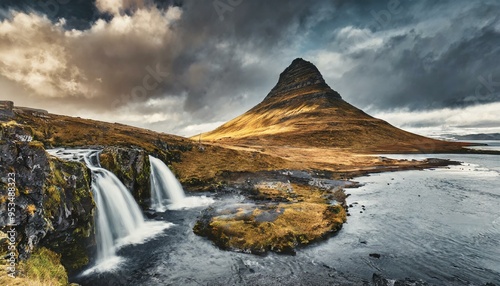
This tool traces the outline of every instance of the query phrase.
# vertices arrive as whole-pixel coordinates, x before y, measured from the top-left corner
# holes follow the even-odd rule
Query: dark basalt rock
[[[312,98],[317,97],[327,97],[341,99],[340,94],[330,88],[326,83],[318,69],[312,63],[299,58],[297,58],[281,73],[277,84],[270,92],[267,96],[264,101],[274,98],[278,98],[291,92],[298,92],[298,90],[307,88],[316,90],[315,92],[306,94],[307,96]],[[302,97],[297,100],[304,100]]]
[[[91,173],[83,163],[63,161],[56,158],[49,158],[50,172],[46,180],[47,184],[44,196],[44,205],[46,213],[50,220],[51,224],[51,228],[47,235],[42,242],[42,244],[55,251],[62,254],[62,263],[69,269],[77,269],[89,263],[89,253],[91,253],[95,244],[94,237],[94,216],[95,204],[90,190],[91,180]]]
[[[381,276],[381,275],[374,273],[372,277],[372,285],[377,286],[388,286],[389,284],[388,280]]]
[[[377,259],[381,257],[381,255],[377,253],[370,253],[369,256],[374,258],[378,258]]]
[[[14,116],[13,109],[14,104],[13,103],[12,101],[0,101],[0,120],[3,119],[3,120],[11,118]],[[0,139],[1,141],[1,137],[0,135]]]
[[[150,164],[148,154],[145,150],[139,148],[129,147],[131,148],[112,146],[106,146],[100,154],[100,160],[101,166],[115,174],[120,180],[131,192],[134,198],[141,207],[145,209],[149,207],[148,203],[150,199]],[[180,154],[181,146],[168,145],[160,141],[155,142],[166,149],[159,149],[151,155],[161,160],[167,164],[181,160]]]
[[[101,166],[115,174],[126,187],[131,191],[134,198],[141,206],[145,207],[150,197],[150,184],[149,180],[150,174],[150,167],[149,158],[146,152],[143,150],[135,148],[112,147],[105,147],[100,156]]]
[[[93,217],[94,203],[90,188],[89,172],[84,164],[75,162],[64,162],[50,156],[46,153],[42,143],[37,141],[27,142],[20,141],[21,136],[32,136],[32,128],[18,124],[2,123],[3,138],[0,142],[0,181],[2,197],[7,197],[8,173],[15,172],[16,195],[15,200],[15,227],[17,236],[16,245],[20,260],[26,260],[35,249],[42,245],[54,250],[62,255],[63,264],[68,268],[78,268],[88,263],[88,255],[86,247],[92,246],[93,236]],[[0,204],[0,231],[5,232],[11,229],[8,223],[7,200],[3,200]]]
[[[372,285],[375,286],[387,286],[391,285],[398,286],[426,286],[431,285],[426,282],[419,280],[414,280],[407,278],[406,278],[402,280],[399,279],[390,281],[381,275],[376,273],[374,273],[372,277]]]

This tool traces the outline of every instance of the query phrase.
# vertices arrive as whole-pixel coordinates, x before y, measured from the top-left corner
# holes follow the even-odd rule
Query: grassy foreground
[[[9,276],[9,272],[7,270],[8,262],[5,258],[0,260],[0,285],[19,286],[64,286],[69,285],[67,273],[60,261],[61,255],[54,252],[46,248],[42,247],[35,250],[27,261],[17,261],[15,266],[16,270],[15,277]],[[8,256],[7,247],[7,235],[0,231],[1,257],[3,258]]]

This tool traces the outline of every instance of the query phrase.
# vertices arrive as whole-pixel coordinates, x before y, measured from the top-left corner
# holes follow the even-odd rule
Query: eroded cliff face
[[[94,219],[95,205],[91,189],[92,175],[84,163],[66,161],[51,156],[44,150],[48,143],[35,140],[37,132],[36,128],[22,120],[7,118],[0,122],[0,230],[4,235],[11,228],[15,230],[16,257],[23,262],[42,246],[61,255],[61,261],[68,271],[81,268],[89,263],[89,258],[93,253],[95,242]],[[137,202],[144,208],[149,207],[150,191],[150,165],[148,155],[151,154],[169,164],[181,161],[181,153],[190,149],[191,145],[175,144],[168,144],[158,139],[152,143],[155,147],[149,151],[136,146],[126,147],[108,146],[103,148],[100,159],[103,167],[114,173],[132,193]],[[13,227],[9,226],[8,173],[15,173],[15,195],[13,211]],[[2,253],[7,253],[5,241],[7,237],[3,235],[0,241]]]
[[[104,148],[100,155],[101,166],[106,169],[114,173],[120,180],[131,192],[135,200],[143,209],[149,207],[149,202],[151,194],[150,183],[150,170],[149,153],[142,149],[136,148],[130,148],[109,146]],[[181,151],[165,144],[164,149],[157,149],[152,155],[169,164],[172,162],[179,162],[181,159]]]
[[[62,254],[62,262],[68,269],[77,269],[89,264],[89,256],[95,244],[94,237],[94,224],[95,204],[90,187],[91,183],[91,174],[87,167],[82,163],[65,161],[51,157],[49,161],[50,172],[46,179],[43,203],[44,204],[45,216],[49,219],[48,222],[49,231],[42,244]]]
[[[150,185],[149,181],[150,167],[148,156],[144,150],[133,148],[111,147],[107,147],[100,153],[100,158],[101,166],[115,174],[126,187],[131,191],[134,198],[138,204],[144,207],[149,199],[150,195]]]
[[[62,255],[62,263],[68,269],[80,268],[89,262],[87,248],[92,246],[94,238],[93,221],[95,206],[90,187],[91,182],[90,173],[83,163],[63,161],[48,155],[45,151],[43,144],[37,141],[29,141],[33,133],[31,128],[12,121],[1,123],[2,135],[0,142],[0,231],[5,233],[11,229],[15,230],[16,236],[15,243],[19,262],[28,259],[33,252],[40,247],[44,246]],[[8,180],[8,177],[15,177],[15,195],[13,201],[9,200],[8,187],[12,187],[13,180]],[[13,221],[9,221],[9,211],[15,215]],[[7,250],[2,248],[2,253]]]

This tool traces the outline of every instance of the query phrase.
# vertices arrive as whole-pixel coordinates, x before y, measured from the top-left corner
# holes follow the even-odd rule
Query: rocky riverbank
[[[321,171],[312,172],[306,171],[288,170],[267,172],[228,172],[220,175],[223,186],[217,191],[224,196],[242,195],[247,198],[242,202],[209,207],[203,211],[193,229],[196,234],[206,237],[221,249],[263,255],[270,251],[278,253],[294,255],[299,247],[327,238],[341,229],[349,214],[344,188],[359,186],[354,182],[335,178],[340,176],[349,178],[374,172],[432,168],[460,163],[447,160],[429,159],[402,168],[391,166],[387,167],[341,174]]]

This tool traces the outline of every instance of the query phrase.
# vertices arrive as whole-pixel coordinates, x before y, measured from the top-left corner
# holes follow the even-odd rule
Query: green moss
[[[60,188],[55,185],[50,185],[46,190],[46,194],[45,198],[43,202],[43,206],[45,213],[48,217],[52,217],[56,215],[60,208],[61,202],[61,193]]]
[[[102,166],[107,169],[111,171],[112,170],[116,170],[117,166],[116,167],[116,162],[112,154],[106,153],[101,153],[99,158],[101,165]]]
[[[95,205],[90,187],[90,175],[88,169],[81,163],[65,161],[55,158],[49,159],[50,173],[46,180],[43,205],[45,216],[49,218],[48,225],[56,225],[58,219],[61,215],[61,211],[66,208],[71,211],[71,216],[65,219],[71,222],[71,226],[68,226],[63,237],[54,232],[54,237],[50,231],[44,241],[44,245],[62,254],[61,262],[67,269],[78,269],[88,264],[89,260],[86,248],[90,242],[90,238],[93,228],[93,209]],[[75,182],[69,179],[73,175],[77,178]]]
[[[87,253],[85,252],[85,248],[78,244],[72,244],[73,247],[69,247],[65,248],[64,256],[62,260],[63,264],[70,269],[80,269],[85,266],[89,263],[89,259]]]
[[[40,282],[43,285],[68,285],[68,279],[67,274],[65,268],[61,265],[60,261],[61,257],[60,255],[46,248],[42,247],[35,251],[27,261],[23,263],[24,273],[26,278],[32,281]]]

